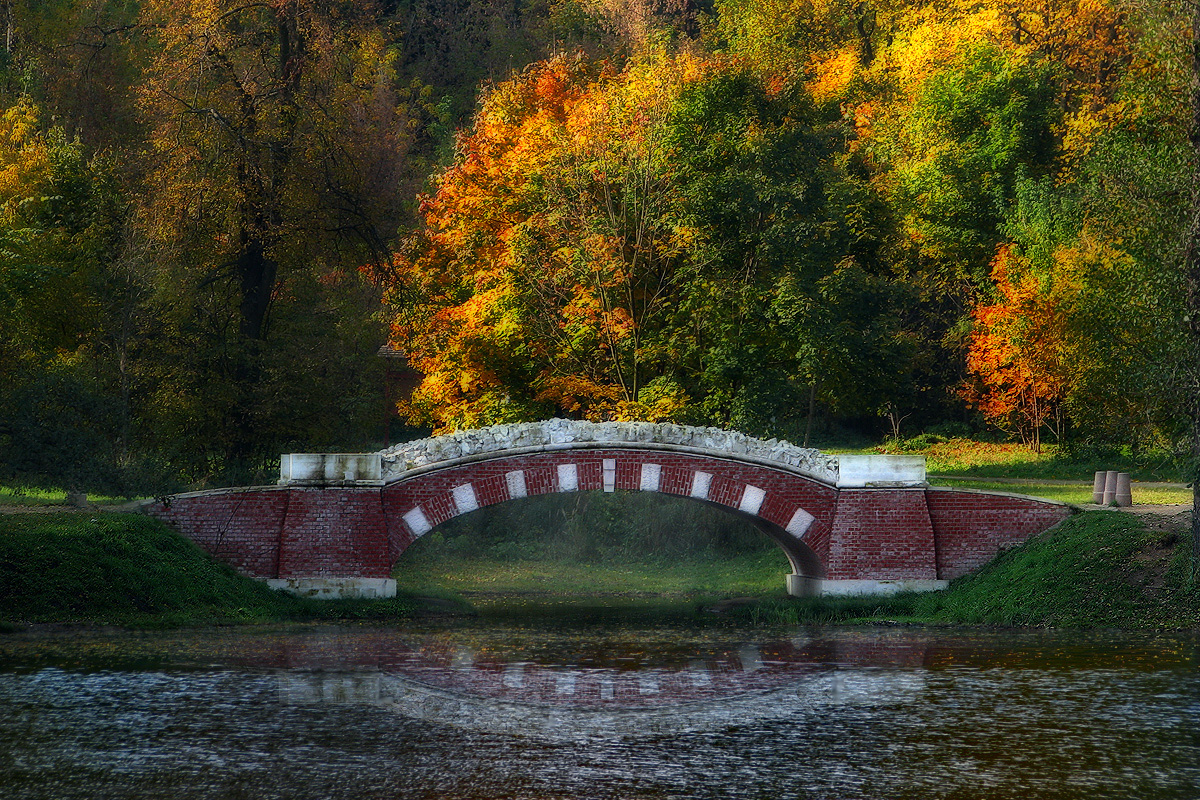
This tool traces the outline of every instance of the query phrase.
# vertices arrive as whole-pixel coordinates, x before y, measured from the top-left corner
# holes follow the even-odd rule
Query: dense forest
[[[834,427],[875,436],[992,431],[1037,446],[1187,451],[1196,360],[1190,356],[1185,241],[1193,202],[1191,7],[1134,0],[326,0],[5,0],[0,22],[0,481],[123,493],[270,480],[280,451],[375,450],[390,436],[557,416],[713,424],[807,443]],[[421,378],[411,397],[385,391],[386,374],[403,362]]]

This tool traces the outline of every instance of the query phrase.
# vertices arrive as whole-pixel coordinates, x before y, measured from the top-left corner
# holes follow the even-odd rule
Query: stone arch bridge
[[[559,420],[498,426],[411,442],[372,454],[284,454],[279,485],[210,490],[163,497],[146,506],[147,513],[164,520],[214,556],[274,586],[320,597],[393,596],[392,570],[406,548],[440,523],[484,506],[552,492],[660,492],[714,504],[746,518],[783,548],[793,569],[785,584],[792,595],[882,593],[943,588],[949,580],[974,570],[1004,550],[1057,524],[1072,512],[1066,504],[1015,495],[929,487],[922,456],[830,455],[775,440],[762,441],[734,431],[648,423],[595,423]]]

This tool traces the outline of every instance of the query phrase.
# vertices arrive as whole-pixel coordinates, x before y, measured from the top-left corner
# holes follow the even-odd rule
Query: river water
[[[112,631],[18,633],[0,636],[0,798],[1012,798],[1200,798],[1200,638],[1194,635],[908,629],[764,629],[620,622],[469,620],[391,628],[338,626],[139,633]]]

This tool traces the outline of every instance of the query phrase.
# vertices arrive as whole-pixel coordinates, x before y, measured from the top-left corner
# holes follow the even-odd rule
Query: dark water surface
[[[310,627],[143,633],[94,631],[0,635],[0,798],[1023,798],[1200,798],[1200,639],[1196,635],[888,629],[750,629],[624,624],[472,622],[398,628]]]

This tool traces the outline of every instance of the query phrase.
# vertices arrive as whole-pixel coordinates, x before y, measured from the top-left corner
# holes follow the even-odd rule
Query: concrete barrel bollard
[[[1114,499],[1117,506],[1122,507],[1132,507],[1131,485],[1129,473],[1118,472],[1117,475]]]
[[[1102,504],[1103,500],[1103,496],[1106,480],[1106,471],[1096,471],[1094,477],[1092,503],[1097,504]]]
[[[1112,504],[1115,500],[1117,480],[1117,471],[1107,471],[1106,476],[1105,485],[1102,497],[1102,505],[1108,506]]]

